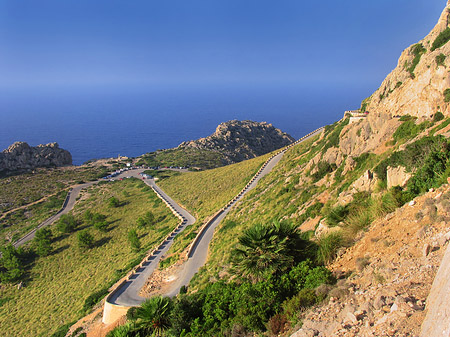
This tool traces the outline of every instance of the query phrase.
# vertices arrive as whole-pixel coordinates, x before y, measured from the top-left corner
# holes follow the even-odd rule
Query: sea
[[[3,88],[0,92],[0,151],[17,141],[24,141],[32,146],[55,142],[62,148],[71,152],[74,164],[79,165],[89,160],[122,156],[134,157],[148,152],[175,147],[182,142],[208,136],[214,132],[218,124],[232,119],[268,122],[297,139],[321,126],[332,123],[342,118],[344,111],[359,108],[361,100],[370,95],[372,88],[348,85],[304,85],[180,86],[111,86],[71,87]]]

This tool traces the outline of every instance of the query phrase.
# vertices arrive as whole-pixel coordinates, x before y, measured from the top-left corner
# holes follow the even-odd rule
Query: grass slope
[[[97,245],[93,248],[85,251],[78,248],[76,233],[63,237],[53,229],[54,235],[60,235],[53,244],[55,253],[47,257],[36,259],[28,269],[28,278],[20,290],[13,286],[2,285],[0,289],[0,323],[2,336],[47,336],[54,332],[59,326],[78,319],[85,300],[88,296],[116,280],[138,262],[144,250],[140,253],[133,252],[127,240],[127,233],[130,228],[136,228],[135,220],[150,210],[159,220],[153,229],[137,229],[143,247],[148,250],[156,246],[177,224],[177,220],[155,194],[141,181],[131,179],[124,181],[104,184],[90,188],[89,194],[85,194],[74,209],[74,214],[78,219],[88,209],[107,215],[107,220],[110,224],[109,232],[101,233],[90,227],[90,232],[94,235]],[[117,208],[108,207],[108,200],[113,195],[121,201],[122,206]],[[86,226],[81,224],[79,230]]]
[[[173,245],[167,255],[178,253],[185,249],[196,235],[196,231],[204,222],[209,217],[215,213],[237,194],[244,187],[265,161],[269,158],[270,154],[220,168],[205,171],[197,172],[190,172],[180,175],[176,175],[160,181],[159,184],[164,191],[180,204],[196,216],[197,220],[195,224],[176,237]],[[173,257],[172,262],[177,261]]]
[[[106,172],[105,168],[69,167],[67,168],[41,169],[37,169],[30,173],[25,173],[13,176],[0,178],[0,244],[4,244],[10,241],[15,241],[25,234],[51,215],[55,213],[60,209],[68,191],[69,186],[87,181],[95,180],[102,176],[104,176]]]

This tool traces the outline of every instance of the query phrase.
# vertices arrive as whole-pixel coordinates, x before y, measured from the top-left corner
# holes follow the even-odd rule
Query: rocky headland
[[[253,158],[273,151],[292,143],[295,139],[288,134],[283,132],[269,123],[263,122],[257,122],[246,120],[244,121],[232,120],[227,122],[221,123],[213,134],[207,137],[182,143],[178,147],[179,149],[190,148],[213,151],[217,152],[223,155],[223,159],[226,164],[234,163]]]
[[[35,147],[32,147],[25,142],[16,142],[0,153],[0,173],[7,173],[33,169],[43,167],[56,167],[70,165],[72,164],[72,157],[69,151],[59,148],[58,143],[51,143],[44,145],[42,144]]]

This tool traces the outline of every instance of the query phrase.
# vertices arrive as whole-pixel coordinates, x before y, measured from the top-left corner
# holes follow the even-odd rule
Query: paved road
[[[192,215],[175,202],[156,185],[153,179],[145,179],[145,183],[157,191],[184,219],[182,223],[174,233],[158,247],[158,249],[149,261],[145,262],[142,267],[138,269],[134,275],[110,297],[110,303],[126,306],[137,306],[147,299],[139,296],[139,292],[158,264],[161,258],[168,250],[173,243],[174,237],[185,229],[189,225],[193,224],[196,220]],[[238,198],[221,211],[202,233],[199,237],[191,251],[188,261],[184,265],[179,278],[165,295],[168,296],[174,296],[178,294],[181,287],[188,285],[191,279],[206,262],[209,244],[213,237],[214,231],[217,226],[226,216],[235,204],[249,191],[255,187],[260,179],[272,170],[275,165],[280,161],[286,150],[284,150],[272,158],[266,164],[263,170],[259,173],[248,187],[239,194]],[[91,186],[100,181],[96,181],[75,186],[69,193],[63,206],[59,212],[42,223],[35,229],[13,244],[17,247],[33,239],[37,230],[51,224],[61,217],[61,215],[69,212],[74,206],[81,189]],[[130,176],[140,178],[140,174],[145,169],[134,170],[126,171],[114,178],[118,179]],[[323,129],[319,129],[295,143],[296,144],[318,134]]]
[[[231,205],[224,209],[214,220],[202,234],[197,243],[191,251],[188,261],[184,264],[183,269],[178,280],[168,292],[163,295],[171,297],[178,295],[181,286],[187,286],[192,278],[205,263],[206,263],[209,245],[213,237],[215,229],[226,216],[236,203],[243,198],[246,193],[255,187],[260,179],[271,171],[280,160],[285,152],[282,152],[270,160],[264,169],[258,176]]]
[[[126,306],[138,306],[147,299],[138,295],[140,290],[158,265],[161,258],[170,248],[176,235],[180,233],[189,225],[193,224],[196,220],[192,215],[175,202],[155,184],[154,179],[145,179],[145,183],[155,189],[159,195],[163,197],[184,219],[181,226],[176,231],[169,239],[164,241],[153,255],[150,261],[145,262],[142,268],[139,268],[134,275],[109,298],[109,303]],[[132,176],[138,176],[139,171],[132,171]]]
[[[183,269],[178,280],[174,284],[170,290],[163,295],[171,297],[178,295],[181,286],[187,286],[192,278],[206,262],[207,258],[209,244],[213,237],[215,229],[226,216],[238,201],[242,199],[244,195],[254,188],[260,179],[270,172],[273,168],[281,159],[287,149],[278,154],[270,160],[256,178],[246,189],[242,191],[238,198],[221,212],[218,215],[209,225],[203,233],[191,251],[188,261],[184,264]],[[293,144],[297,144],[306,140],[322,132],[322,127],[307,136],[296,142]]]
[[[12,245],[15,247],[19,247],[23,245],[27,242],[33,239],[37,230],[50,225],[60,218],[62,214],[66,214],[73,209],[77,198],[81,190],[88,187],[98,183],[98,181],[93,181],[95,182],[90,182],[78,185],[74,187],[69,191],[64,203],[60,211],[59,211],[54,215],[44,221],[40,224],[34,229],[18,240]]]

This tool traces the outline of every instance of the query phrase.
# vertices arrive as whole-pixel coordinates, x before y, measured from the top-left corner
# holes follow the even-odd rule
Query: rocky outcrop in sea
[[[16,142],[0,153],[0,172],[10,172],[33,169],[41,167],[56,167],[70,165],[72,164],[72,157],[69,151],[59,148],[58,143],[51,143],[44,145],[42,144],[35,147],[31,147],[25,142]]]

